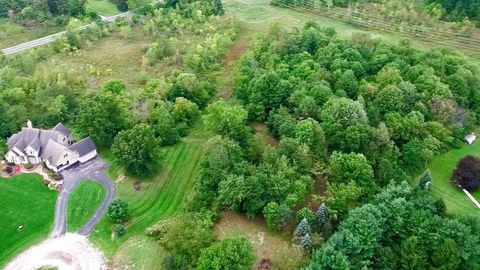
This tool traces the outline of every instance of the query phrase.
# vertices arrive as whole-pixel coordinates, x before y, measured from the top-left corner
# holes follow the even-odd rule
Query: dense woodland
[[[196,207],[214,209],[227,207],[251,217],[263,215],[270,229],[287,230],[293,221],[297,225],[293,240],[308,252],[315,248],[311,269],[359,269],[365,267],[380,269],[423,269],[440,265],[450,269],[471,269],[479,263],[479,241],[478,226],[474,220],[452,220],[445,217],[445,207],[442,200],[433,198],[422,186],[413,189],[406,184],[420,172],[434,155],[461,145],[464,136],[477,125],[480,86],[478,67],[470,64],[461,56],[451,51],[439,50],[424,52],[413,49],[407,41],[395,46],[361,35],[354,36],[349,40],[338,38],[333,29],[323,29],[311,22],[302,30],[288,33],[276,27],[240,60],[236,77],[235,95],[241,105],[230,105],[221,99],[208,107],[204,119],[211,129],[222,137],[203,159],[201,175],[196,186]],[[248,122],[267,122],[271,133],[279,140],[278,147],[273,148],[253,136]],[[318,193],[318,183],[326,184],[326,192],[315,197],[320,208],[302,208],[309,193]],[[441,254],[449,254],[449,265]],[[432,243],[432,237],[445,242]],[[349,212],[365,203],[360,209]],[[324,246],[320,244],[330,237]]]
[[[164,269],[249,269],[254,262],[252,246],[246,239],[239,238],[217,241],[212,229],[221,210],[230,209],[252,218],[262,216],[269,229],[291,235],[292,243],[301,247],[311,262],[305,269],[474,269],[480,265],[480,223],[478,218],[456,218],[447,215],[444,203],[428,191],[429,173],[422,174],[426,165],[436,155],[462,145],[464,136],[473,131],[480,121],[480,69],[458,53],[446,50],[419,51],[407,41],[392,45],[365,35],[354,35],[349,39],[340,38],[333,29],[324,29],[312,22],[299,29],[287,31],[274,24],[268,33],[257,40],[238,62],[234,77],[234,98],[226,100],[217,98],[216,82],[211,72],[218,70],[240,28],[234,19],[220,17],[225,13],[220,0],[206,1],[171,1],[141,9],[140,14],[108,25],[101,24],[81,33],[72,31],[78,22],[72,19],[64,37],[54,45],[12,57],[0,56],[0,143],[17,131],[30,119],[38,126],[49,128],[61,121],[72,127],[77,136],[91,136],[100,149],[109,149],[128,175],[143,179],[161,171],[161,147],[178,143],[196,123],[214,134],[201,161],[200,172],[190,201],[181,214],[169,220],[161,220],[147,229],[145,234],[157,240],[167,253],[163,261]],[[89,89],[87,80],[74,70],[60,68],[47,59],[54,54],[74,56],[78,49],[90,46],[91,42],[114,33],[121,33],[127,38],[132,31],[142,31],[154,40],[144,51],[141,64],[153,66],[159,63],[176,67],[172,74],[145,79],[140,89],[131,89],[121,80],[110,80],[97,89]],[[127,218],[128,202],[117,200],[108,214],[113,223],[123,223]],[[184,33],[195,37],[195,49],[178,49],[178,42]],[[274,142],[269,144],[253,127],[257,123],[266,124]],[[125,228],[117,226],[118,235],[125,233]],[[21,10],[26,6],[19,5],[8,9]],[[422,180],[417,184],[417,176],[423,174]]]
[[[31,26],[49,21],[51,21],[59,25],[63,25],[67,22],[69,17],[82,17],[86,16],[95,17],[95,13],[86,11],[86,0],[71,0],[67,1],[63,0],[42,0],[38,1],[26,0],[0,0],[0,18],[7,17],[26,26]]]

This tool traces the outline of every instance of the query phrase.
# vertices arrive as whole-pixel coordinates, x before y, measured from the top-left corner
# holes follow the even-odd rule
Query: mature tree
[[[156,138],[150,126],[143,124],[139,124],[131,129],[120,132],[115,138],[112,147],[112,151],[118,163],[122,165],[129,174],[141,176],[151,176],[158,170],[159,164],[158,148],[160,143],[160,139]]]
[[[200,219],[199,217],[192,213],[180,215],[173,220],[168,231],[164,237],[163,244],[167,251],[171,253],[175,256],[183,256],[190,265],[195,265],[198,258],[203,250],[209,246],[214,242],[215,238],[211,229],[206,226]]]
[[[218,134],[237,141],[242,147],[247,147],[251,136],[249,129],[246,125],[247,121],[247,112],[239,105],[234,105],[230,104],[224,100],[221,99],[209,105],[203,118],[207,128]]]
[[[342,252],[337,250],[333,247],[328,245],[315,252],[313,256],[312,260],[310,264],[305,270],[319,270],[317,269],[326,270],[346,270],[353,269],[350,265],[347,257]]]
[[[306,253],[310,253],[312,250],[313,246],[313,242],[311,237],[309,233],[306,234],[300,238],[299,244]]]
[[[115,95],[108,93],[99,93],[92,97],[85,99],[79,106],[75,123],[75,129],[80,136],[90,136],[99,147],[107,147],[111,145],[114,138],[118,132],[126,128],[128,125],[126,110],[125,106]]]
[[[419,270],[426,269],[428,264],[428,257],[424,248],[421,246],[420,241],[417,236],[412,236],[402,242],[400,248],[399,252],[400,258],[400,263],[401,269],[406,269]]]
[[[458,269],[461,263],[461,253],[457,244],[451,239],[443,239],[443,243],[439,245],[434,247],[433,255],[431,255],[432,261],[432,265],[440,269],[451,270]]]
[[[175,79],[171,88],[167,95],[168,100],[173,101],[179,97],[183,97],[197,104],[201,108],[205,107],[209,99],[215,91],[214,86],[209,81],[200,79],[194,74],[187,73],[183,73],[178,75]]]
[[[318,122],[311,118],[308,119],[300,121],[296,124],[294,132],[295,132],[295,138],[301,143],[303,143],[309,146],[313,153],[322,158],[326,151],[325,137],[322,129]]]
[[[210,207],[216,200],[219,190],[219,184],[233,174],[234,175],[242,175],[244,171],[249,169],[244,158],[244,153],[237,143],[228,139],[216,137],[212,141],[212,145],[205,153],[200,163],[200,169],[199,176],[195,185],[195,204],[199,207]],[[223,201],[227,201],[224,197]],[[238,196],[238,194],[233,195]]]
[[[357,98],[358,90],[358,85],[357,80],[353,71],[351,70],[347,70],[342,74],[336,82],[335,86],[335,90],[337,93],[337,95],[342,96],[342,93],[344,93],[350,98],[355,99]]]
[[[352,181],[359,185],[364,191],[371,192],[376,189],[376,185],[373,179],[373,169],[368,163],[364,155],[360,154],[352,153],[346,154],[339,152],[334,152],[330,159],[330,166],[331,178],[333,183],[347,183]]]
[[[111,2],[121,11],[124,12],[128,10],[128,5],[127,0],[108,0]]]
[[[175,122],[171,114],[169,106],[165,103],[161,103],[155,108],[153,110],[149,115],[148,122],[156,137],[160,139],[162,145],[172,145],[176,143],[180,140],[180,136],[179,131]]]
[[[345,152],[357,151],[361,151],[367,146],[368,140],[364,139],[369,137],[368,118],[363,106],[360,102],[351,100],[346,98],[333,98],[326,103],[321,113],[322,122],[322,126],[326,136],[326,140],[331,150],[341,150]]]
[[[360,205],[362,196],[365,192],[355,182],[351,181],[347,183],[333,183],[328,185],[325,197],[323,199],[329,206],[332,212],[336,212],[339,217],[342,218],[348,213],[348,211]]]
[[[225,11],[224,10],[223,5],[221,0],[214,0],[215,14],[218,15],[224,15]]]
[[[311,234],[311,229],[310,224],[309,224],[307,219],[305,217],[297,226],[293,234],[295,241],[299,242],[303,236],[308,235],[306,234]]]
[[[113,222],[117,223],[121,223],[127,220],[129,216],[129,207],[127,203],[122,199],[120,198],[116,198],[118,199],[115,199],[111,202],[110,203],[107,210],[107,215]]]
[[[199,111],[198,105],[192,102],[187,99],[182,97],[175,98],[175,102],[173,106],[171,114],[176,123],[183,122],[184,122],[188,125],[191,125],[193,121],[197,118],[200,112]]]
[[[315,221],[317,225],[319,231],[325,235],[329,236],[328,235],[330,232],[331,227],[330,223],[329,212],[328,208],[325,203],[322,203],[319,207],[317,211],[315,213]]]
[[[197,267],[196,269],[201,270],[243,270],[250,269],[254,261],[253,249],[248,240],[240,238],[241,239],[226,239],[203,250],[198,260]]]
[[[468,155],[459,161],[456,168],[453,173],[452,177],[455,183],[470,191],[474,190],[480,187],[480,159],[470,155]]]
[[[301,222],[304,218],[305,219],[310,223],[308,224],[315,224],[315,215],[313,212],[313,211],[306,207],[304,207],[296,212],[296,220],[297,224]]]

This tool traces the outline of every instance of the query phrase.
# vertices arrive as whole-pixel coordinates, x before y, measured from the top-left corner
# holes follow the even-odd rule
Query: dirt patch
[[[266,124],[264,123],[254,123],[253,126],[255,131],[263,136],[263,140],[268,144],[271,146],[276,147],[278,146],[278,140],[271,135]]]
[[[141,183],[139,182],[135,182],[133,186],[133,188],[137,191],[141,190]]]
[[[104,256],[98,249],[94,247],[86,237],[75,234],[67,234],[57,238],[50,238],[30,248],[18,256],[5,267],[5,270],[32,269],[45,269],[45,267],[62,270],[102,270],[106,269],[106,262]]]
[[[249,46],[251,39],[251,35],[245,31],[247,30],[242,29],[240,36],[233,44],[230,49],[229,53],[224,59],[222,71],[220,77],[225,80],[219,94],[224,98],[229,98],[231,95],[233,87],[233,73],[236,61],[246,52]]]
[[[255,250],[257,259],[255,265],[261,267],[257,269],[298,269],[305,265],[307,261],[301,249],[291,244],[291,236],[286,234],[282,234],[268,230],[262,218],[249,219],[242,215],[228,211],[222,213],[220,218],[214,228],[215,232],[219,239],[238,237],[243,237],[249,240]],[[261,268],[267,266],[271,268]]]

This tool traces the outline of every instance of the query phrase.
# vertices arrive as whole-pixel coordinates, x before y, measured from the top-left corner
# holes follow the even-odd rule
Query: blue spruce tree
[[[306,235],[311,233],[311,228],[306,218],[304,218],[298,225],[294,232],[294,240],[298,243],[301,239],[303,237]]]
[[[313,246],[313,242],[310,236],[310,234],[307,234],[302,237],[301,237],[300,241],[300,245],[305,252],[310,253],[312,250]]]

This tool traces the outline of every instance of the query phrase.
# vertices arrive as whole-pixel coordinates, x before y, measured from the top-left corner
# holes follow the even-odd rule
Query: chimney
[[[27,126],[28,128],[32,128],[33,126],[32,127],[32,123],[28,118],[27,120]]]

